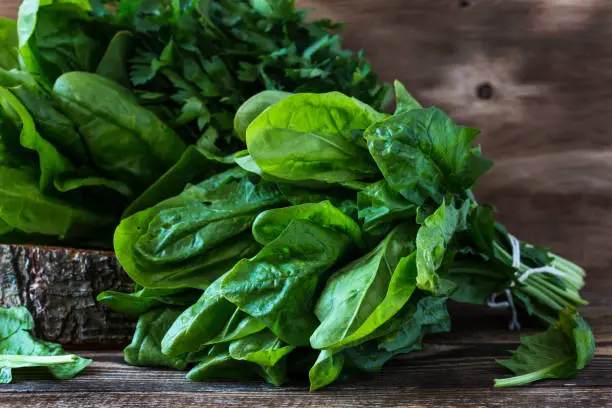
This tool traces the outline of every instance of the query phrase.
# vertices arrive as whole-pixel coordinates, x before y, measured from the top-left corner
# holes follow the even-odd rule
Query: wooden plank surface
[[[609,322],[612,317],[612,308],[590,308],[585,310],[585,317],[592,322],[599,341],[596,359],[576,379],[560,381],[547,381],[519,389],[492,389],[492,378],[507,376],[507,372],[495,363],[495,359],[508,356],[506,350],[516,346],[518,334],[505,330],[506,316],[498,311],[490,311],[476,322],[469,313],[455,315],[453,322],[457,330],[450,334],[431,337],[423,352],[411,354],[392,360],[381,373],[372,377],[337,383],[321,391],[308,393],[306,381],[296,381],[285,387],[275,388],[260,381],[242,382],[215,382],[195,383],[184,380],[184,373],[155,369],[128,367],[118,352],[80,352],[85,356],[93,358],[95,362],[73,381],[54,381],[39,370],[15,371],[14,383],[0,387],[0,407],[53,406],[73,406],[78,401],[78,407],[135,407],[151,405],[161,408],[171,407],[246,406],[294,407],[299,406],[353,407],[361,406],[380,407],[392,406],[434,408],[452,407],[599,408],[612,406],[612,329]]]

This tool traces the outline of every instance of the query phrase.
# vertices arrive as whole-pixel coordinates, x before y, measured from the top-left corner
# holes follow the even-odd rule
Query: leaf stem
[[[551,372],[564,365],[571,362],[572,358],[568,357],[554,364],[529,373],[513,377],[502,379],[494,379],[494,388],[521,386],[535,381],[536,381],[548,378]]]

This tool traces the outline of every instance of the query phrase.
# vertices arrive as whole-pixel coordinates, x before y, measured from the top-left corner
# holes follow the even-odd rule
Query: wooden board
[[[306,381],[296,381],[285,387],[275,388],[260,381],[192,383],[184,379],[184,373],[155,369],[128,367],[118,352],[81,352],[96,361],[74,380],[61,382],[52,380],[40,370],[14,372],[14,383],[0,387],[0,408],[40,406],[64,407],[68,406],[91,407],[138,407],[152,405],[159,408],[220,406],[225,407],[287,407],[310,406],[333,407],[381,407],[440,408],[449,407],[600,408],[612,406],[612,329],[609,322],[612,317],[612,308],[592,308],[585,311],[585,316],[591,321],[600,342],[595,360],[575,380],[549,381],[518,389],[492,389],[492,379],[508,375],[494,360],[508,356],[506,350],[516,346],[518,335],[504,329],[508,317],[497,311],[490,311],[482,320],[474,321],[470,314],[456,315],[453,319],[456,331],[450,334],[431,337],[423,352],[407,355],[390,361],[381,374],[336,384],[315,393],[308,393]]]

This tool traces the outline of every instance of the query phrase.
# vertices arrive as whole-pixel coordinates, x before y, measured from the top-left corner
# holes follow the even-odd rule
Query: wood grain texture
[[[591,365],[575,379],[562,381],[547,381],[519,389],[493,390],[492,378],[507,376],[506,371],[495,363],[495,359],[507,357],[507,349],[516,347],[518,334],[492,327],[507,321],[505,315],[492,311],[481,320],[468,322],[469,313],[455,315],[453,322],[456,330],[453,334],[430,337],[423,352],[410,354],[394,359],[377,375],[334,384],[320,392],[308,393],[306,382],[298,380],[283,388],[275,388],[260,381],[242,382],[213,382],[195,383],[185,380],[184,373],[165,370],[128,367],[118,352],[82,352],[83,355],[94,359],[94,363],[75,379],[70,381],[53,381],[40,370],[15,370],[14,383],[0,387],[0,407],[55,406],[72,406],[78,401],[79,407],[132,407],[152,405],[161,408],[171,407],[248,406],[293,407],[302,406],[349,407],[480,407],[599,408],[612,406],[612,331],[609,324],[612,313],[611,308],[588,308],[583,315],[593,324],[599,340],[597,354]],[[488,334],[477,336],[473,333],[483,331]]]
[[[7,245],[0,245],[0,306],[24,306],[29,309],[35,319],[37,335],[47,340],[64,344],[122,344],[129,340],[135,327],[134,322],[104,307],[95,300],[98,293],[105,290],[115,290],[128,291],[134,286],[125,272],[120,266],[113,252],[81,251],[60,248]]]

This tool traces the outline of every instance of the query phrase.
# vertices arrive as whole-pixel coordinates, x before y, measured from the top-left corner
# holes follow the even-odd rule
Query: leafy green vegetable
[[[58,98],[65,113],[78,127],[90,152],[93,162],[96,167],[133,187],[136,191],[141,192],[154,182],[179,160],[185,148],[184,144],[175,133],[154,114],[140,106],[128,91],[108,79],[92,74],[80,72],[70,72],[57,79],[53,88],[53,95]]]
[[[445,258],[448,245],[454,236],[456,232],[466,229],[466,219],[469,208],[469,202],[465,202],[460,209],[456,209],[454,201],[448,203],[444,202],[432,215],[425,219],[421,228],[419,229],[416,240],[417,247],[416,260],[418,272],[417,281],[417,285],[420,289],[428,291],[435,294],[445,294],[448,290],[448,286],[441,282],[437,273]]]
[[[254,317],[260,320],[278,337],[293,346],[308,346],[308,337],[316,327],[316,319],[312,310],[315,300],[315,293],[326,273],[342,256],[350,241],[346,235],[304,220],[293,220],[276,239],[268,244],[253,258],[240,261],[222,280],[222,294],[239,308]]]
[[[178,370],[184,370],[190,361],[191,357],[186,354],[175,356],[168,356],[162,353],[161,344],[163,338],[166,332],[175,320],[181,314],[181,309],[165,308],[150,311],[140,317],[136,329],[132,342],[124,350],[125,356],[125,360],[128,364],[138,366],[162,366],[172,368]]]
[[[339,377],[344,366],[345,357],[343,352],[338,353],[328,350],[322,350],[319,355],[316,362],[309,371],[310,389],[312,391],[319,389],[335,381]]]
[[[566,309],[561,312],[558,321],[545,332],[530,336],[522,336],[521,344],[513,354],[511,359],[497,361],[502,365],[514,373],[515,377],[495,380],[495,387],[503,387],[518,386],[544,379],[572,378],[592,360],[595,352],[595,343],[592,331],[588,325],[575,310]]]
[[[292,95],[291,93],[279,91],[264,91],[255,95],[242,104],[236,113],[234,121],[234,128],[236,132],[241,139],[246,140],[247,131],[250,124],[263,112],[270,107]]]
[[[206,287],[244,257],[253,255],[261,248],[250,236],[249,230],[258,213],[266,209],[280,205],[285,201],[274,184],[264,181],[252,181],[248,173],[241,169],[235,168],[214,176],[197,185],[189,186],[180,194],[123,220],[115,232],[115,249],[120,262],[133,280],[144,287],[153,288]]]
[[[133,316],[138,317],[155,308],[163,306],[190,306],[197,300],[201,292],[196,290],[153,289],[141,289],[133,293],[129,294],[113,291],[104,291],[97,296],[97,301],[109,307],[114,310],[129,316]]]
[[[267,109],[249,125],[246,138],[248,150],[256,163],[264,172],[276,177],[289,180],[316,180],[330,182],[348,181],[374,177],[378,174],[378,170],[369,155],[359,133],[386,116],[368,106],[354,99],[335,92],[327,94],[297,94],[286,98]]]
[[[35,339],[30,333],[34,328],[34,321],[29,311],[21,306],[14,308],[0,308],[0,383],[6,384],[12,382],[12,369],[28,367],[47,367],[50,373],[57,379],[71,379],[88,366],[91,361],[63,351],[60,345]]]
[[[410,298],[416,287],[416,269],[415,256],[408,257],[414,250],[415,227],[403,226],[396,229],[376,248],[364,257],[349,264],[333,275],[328,281],[315,308],[315,312],[321,323],[310,339],[311,346],[318,349],[338,349],[357,342],[370,335],[395,315]]]
[[[4,18],[0,18],[0,43],[3,47],[0,47],[0,68],[7,70],[19,67],[18,52],[18,47],[17,26],[15,21]]]
[[[479,148],[472,148],[472,144],[479,131],[469,128],[457,126],[444,112],[432,107],[427,109],[419,108],[401,110],[392,117],[369,128],[365,134],[370,152],[390,186],[414,204],[421,205],[429,198],[441,203],[447,191],[463,194],[473,186],[478,178],[491,167],[491,162],[481,157]]]

